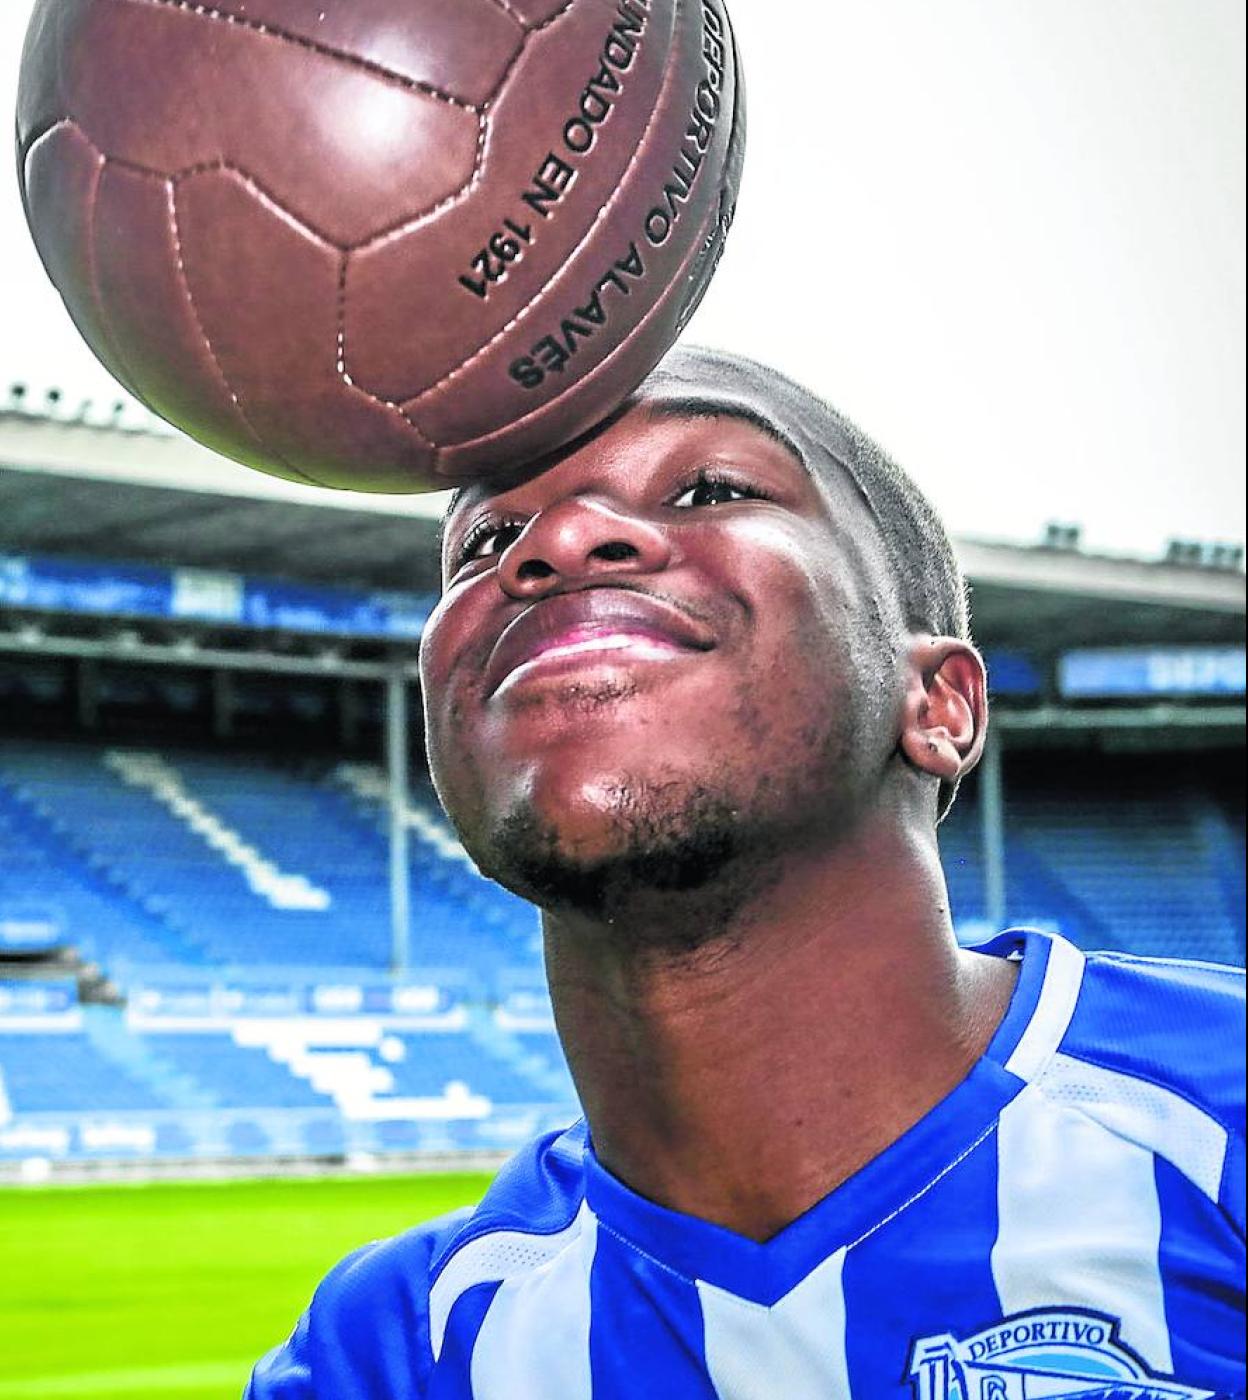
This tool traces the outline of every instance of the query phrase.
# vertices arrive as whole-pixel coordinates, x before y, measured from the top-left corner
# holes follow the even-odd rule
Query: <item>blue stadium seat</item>
[[[443,971],[431,984],[476,987],[477,1004],[458,1018],[422,1029],[391,1015],[360,1036],[358,1022],[315,1021],[276,1023],[272,1035],[204,1016],[194,1029],[131,1029],[120,1010],[86,1006],[68,1031],[0,1031],[0,1105],[7,1101],[14,1122],[127,1115],[120,1125],[145,1122],[157,1155],[309,1153],[446,1150],[507,1142],[575,1114],[575,1094],[559,1043],[538,1008],[508,1015],[510,989],[541,987],[538,923],[532,909],[479,876],[452,840],[425,778],[413,784],[410,855],[413,964]],[[99,743],[4,740],[0,744],[0,919],[33,908],[52,911],[70,943],[120,982],[208,989],[223,971],[296,990],[327,971],[375,987],[389,961],[387,844],[380,780],[375,771],[338,768],[332,760],[262,760],[240,753],[163,749],[150,768]],[[1179,778],[1146,762],[1010,754],[1006,760],[1006,921],[1054,926],[1083,946],[1236,963],[1244,960],[1244,815],[1233,785],[1208,768]],[[955,922],[982,933],[986,922],[978,799],[972,782],[940,832]],[[417,1119],[404,1119],[407,1099],[445,1100]],[[495,1105],[496,1138],[479,1118],[482,1097]],[[495,992],[502,1011],[483,1004]]]
[[[77,1032],[58,1032],[50,1035],[0,1031],[0,1071],[10,1104],[15,1113],[69,1112],[119,1112],[160,1110],[177,1106],[143,1082],[127,1073],[115,1064],[102,1058],[85,1034]]]
[[[1105,948],[1147,956],[1190,958],[1243,966],[1245,956],[1243,815],[1210,782],[1162,780],[1151,763],[1114,762],[1102,755],[1096,762],[1015,759],[1008,768],[1005,852],[1007,923],[1043,923],[1059,930],[1086,949]],[[955,921],[982,922],[985,917],[977,801],[960,800],[941,829],[941,843]]]
[[[118,973],[135,964],[386,968],[390,955],[387,854],[380,801],[361,799],[336,783],[329,763],[277,764],[243,755],[169,751],[160,758],[203,812],[285,877],[300,877],[327,896],[326,908],[280,908],[250,885],[243,871],[148,788],[125,781],[104,747],[87,744],[0,740],[0,835],[6,822],[21,862],[0,879],[0,908],[37,895],[62,911],[71,943]],[[530,908],[413,834],[411,865],[413,962],[425,967],[462,967],[488,979],[505,967],[540,967],[536,919]],[[439,822],[428,792],[419,788],[416,800],[430,822]]]

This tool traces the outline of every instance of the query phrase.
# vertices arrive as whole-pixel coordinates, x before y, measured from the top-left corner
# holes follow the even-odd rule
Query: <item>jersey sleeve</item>
[[[1222,1179],[1219,1204],[1243,1241],[1248,1233],[1246,1226],[1246,1198],[1248,1187],[1246,1168],[1245,1109],[1242,1100],[1235,1113],[1232,1127],[1229,1133],[1226,1159]]]
[[[429,1330],[429,1279],[432,1260],[443,1239],[463,1220],[463,1212],[364,1248],[346,1257],[325,1277],[289,1339],[266,1356],[256,1365],[242,1400],[424,1400],[432,1359]]]
[[[1064,1049],[1070,1054],[1178,1094],[1221,1131],[1223,1144],[1216,1198],[1223,1217],[1244,1243],[1245,1223],[1245,980],[1241,970],[1202,963],[1140,958],[1118,953],[1089,954],[1085,982]]]

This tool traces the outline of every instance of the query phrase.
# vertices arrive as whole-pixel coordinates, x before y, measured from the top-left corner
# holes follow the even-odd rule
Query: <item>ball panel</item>
[[[412,400],[412,406],[441,447],[492,437],[509,423],[524,420],[544,402],[579,393],[587,375],[616,349],[674,283],[679,314],[693,290],[684,280],[720,219],[724,174],[733,133],[737,81],[729,35],[717,50],[723,56],[713,87],[705,80],[703,16],[710,6],[681,5],[670,61],[670,77],[643,143],[589,241],[575,250],[559,273],[510,328],[437,385]],[[699,119],[705,150],[690,133],[692,111]],[[614,406],[599,397],[599,414]]]
[[[401,23],[396,23],[394,0],[217,0],[213,8],[250,24],[278,27],[283,33],[377,66],[412,83],[429,85],[461,102],[478,106],[490,99],[523,40],[522,22],[492,0],[406,0]]]
[[[127,347],[129,366],[142,397],[156,412],[176,423],[193,423],[196,438],[211,448],[298,481],[307,477],[264,450],[232,397],[188,298],[173,218],[171,186],[163,179],[108,165],[101,177],[96,209],[95,249],[101,307],[118,342]]]
[[[385,397],[409,399],[440,381],[510,324],[564,271],[578,246],[600,225],[603,211],[619,201],[618,192],[652,124],[664,85],[681,82],[681,59],[673,41],[675,0],[653,0],[639,41],[616,52],[626,69],[603,63],[604,43],[618,17],[616,0],[590,0],[574,7],[531,39],[492,106],[487,123],[482,178],[470,197],[441,212],[435,220],[353,254],[349,261],[346,306],[347,361],[354,378]],[[588,110],[608,113],[598,125],[576,126],[573,140],[593,142],[583,155],[568,148],[563,130],[569,119],[578,119],[587,81],[607,72],[592,88]],[[521,256],[506,264],[490,250],[491,238],[509,239]],[[527,230],[530,243],[522,243],[513,229]],[[463,284],[461,277],[485,292],[484,297]],[[491,283],[486,270],[504,274]]]
[[[480,127],[476,113],[276,36],[203,16],[192,10],[129,0],[71,0],[74,11],[63,36],[65,85],[73,94],[73,115],[90,139],[109,156],[167,175],[221,162],[244,170],[302,221],[344,246],[434,206],[468,181],[477,161]]]
[[[63,48],[62,36],[73,12],[81,6],[82,0],[37,0],[26,34],[19,76],[16,110],[18,150],[24,155],[32,140],[54,123],[70,117],[69,105],[61,83],[62,68],[59,56]]]
[[[421,488],[421,473],[428,473],[432,453],[398,407],[377,402],[344,382],[338,366],[338,310],[341,258],[338,251],[291,223],[232,171],[197,173],[178,182],[175,193],[181,256],[196,313],[222,371],[253,430],[270,454],[319,483],[377,491],[410,491]],[[221,247],[222,230],[229,230],[233,243],[228,256]],[[228,454],[247,459],[237,444]]]
[[[517,19],[527,27],[534,28],[548,23],[570,7],[575,0],[500,0]]]
[[[104,167],[103,158],[74,126],[64,123],[41,136],[31,148],[24,163],[25,196],[29,218],[42,230],[37,249],[52,281],[60,293],[77,328],[104,366],[133,393],[140,392],[108,329],[99,302],[93,246],[93,228],[99,184]]]
[[[694,271],[703,249],[712,238],[720,213],[711,210],[675,279],[607,356],[570,385],[567,392],[473,439],[458,441],[438,448],[437,469],[448,482],[465,481],[547,453],[590,430],[638,387],[671,346],[685,318]],[[435,432],[443,425],[426,404],[420,405]]]

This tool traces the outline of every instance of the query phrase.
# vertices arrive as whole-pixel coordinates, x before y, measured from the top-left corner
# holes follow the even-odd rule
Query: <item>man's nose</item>
[[[519,537],[502,553],[496,574],[501,587],[514,597],[534,597],[572,583],[600,576],[643,574],[661,571],[670,561],[671,549],[665,532],[649,521],[621,511],[601,496],[581,495],[560,500],[532,517]]]

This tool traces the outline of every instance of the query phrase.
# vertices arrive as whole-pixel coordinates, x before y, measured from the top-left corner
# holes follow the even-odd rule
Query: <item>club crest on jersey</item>
[[[916,1400],[1212,1400],[1213,1392],[1196,1389],[1153,1376],[1136,1356],[1118,1341],[1116,1320],[1080,1309],[1040,1309],[1014,1315],[972,1336],[960,1338],[947,1334],[918,1339],[911,1352],[910,1373]]]

